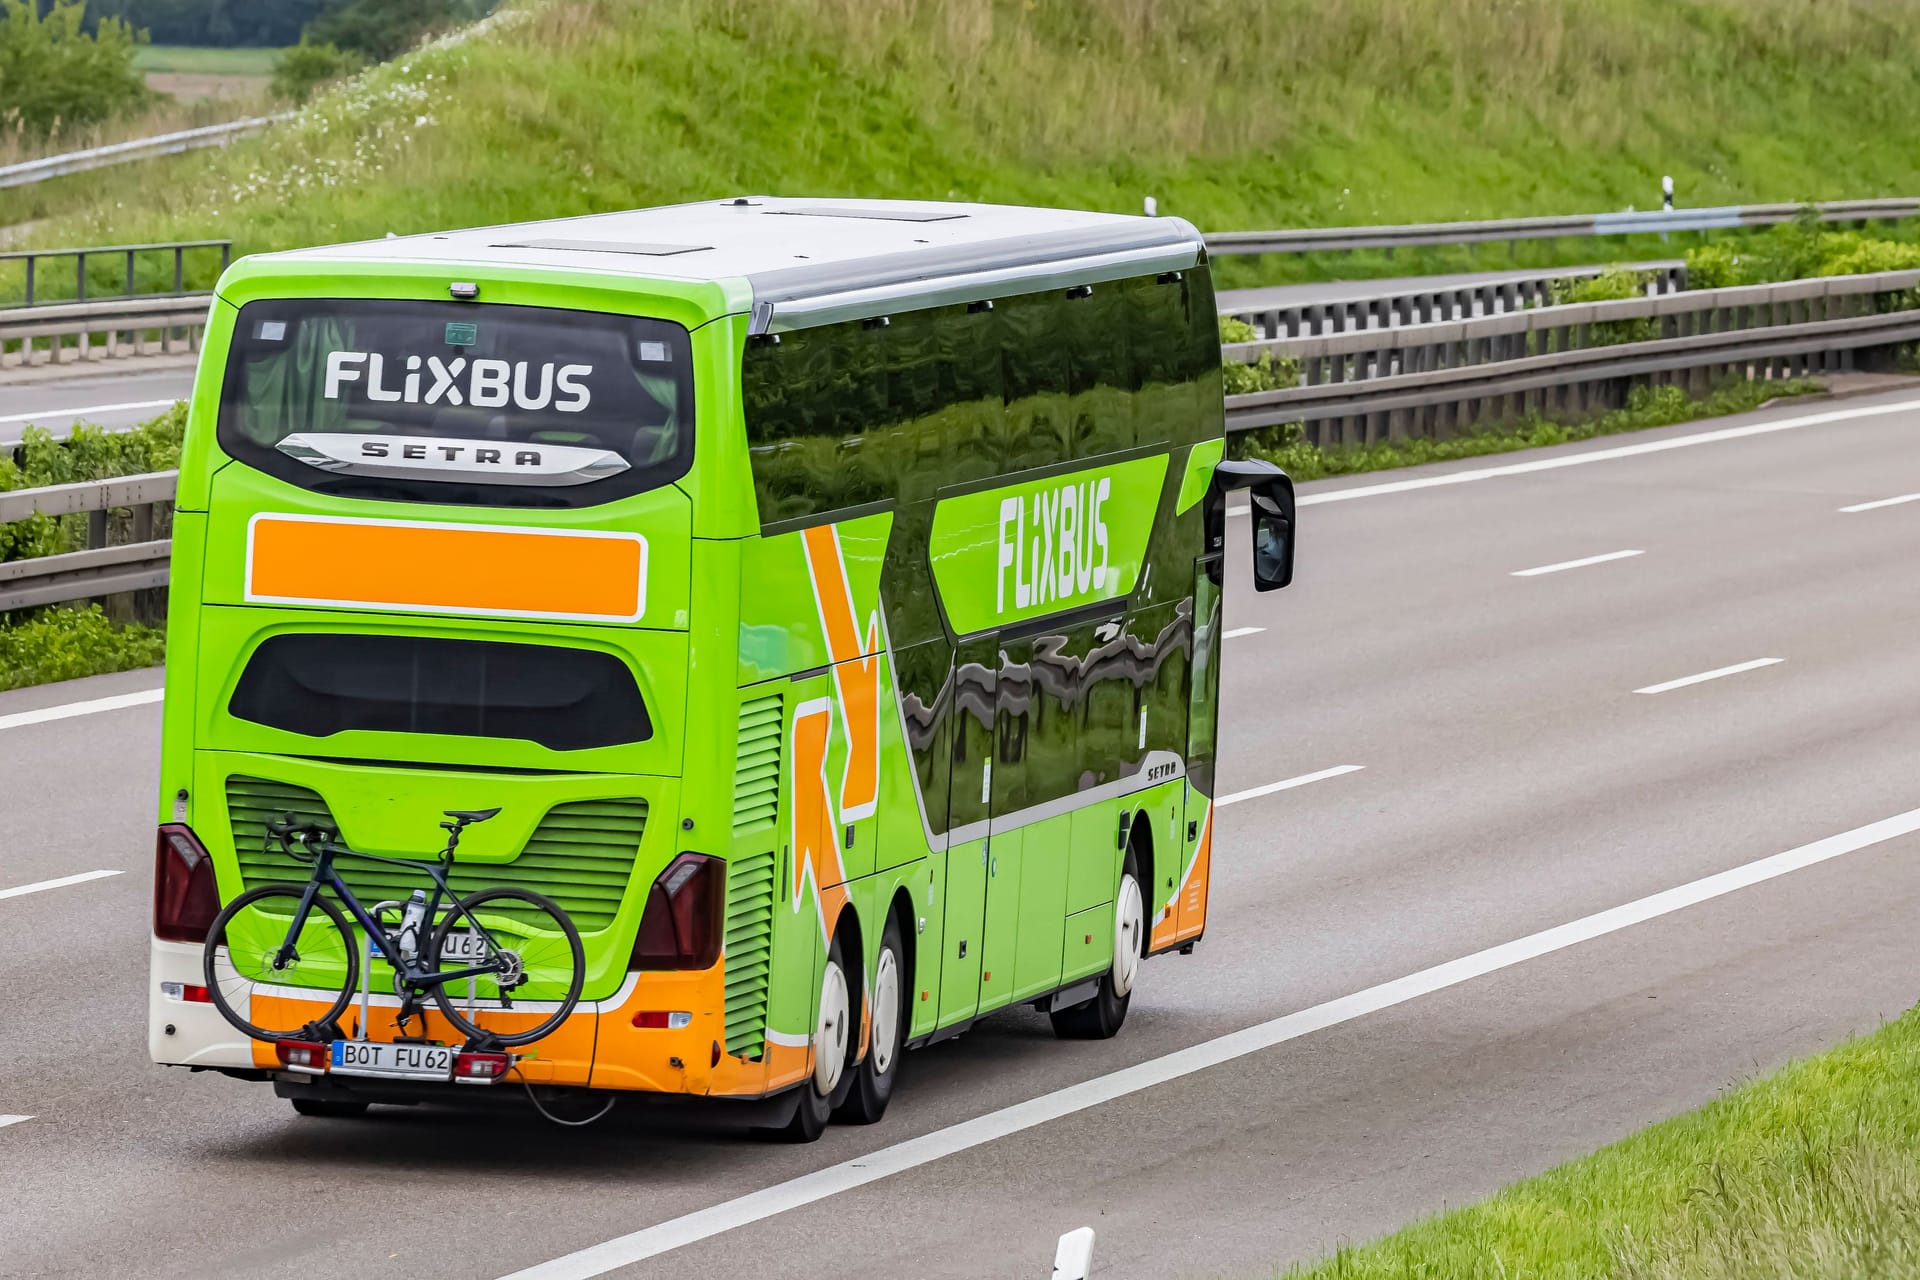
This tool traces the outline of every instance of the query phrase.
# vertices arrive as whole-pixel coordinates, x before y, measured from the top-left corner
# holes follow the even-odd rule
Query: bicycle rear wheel
[[[488,967],[492,972],[433,985],[433,998],[449,1022],[469,1038],[488,1036],[505,1047],[528,1045],[555,1030],[574,1010],[584,984],[584,949],[577,929],[556,904],[536,892],[493,887],[456,901],[434,933],[430,960],[441,973]],[[472,945],[455,948],[455,958],[448,959],[447,939],[457,933],[475,935]],[[482,923],[492,945],[473,928],[474,921]]]
[[[245,892],[228,903],[210,926],[204,951],[204,975],[211,1002],[232,1025],[255,1040],[270,1041],[297,1037],[308,1025],[332,1023],[347,1009],[355,989],[358,956],[353,933],[338,905],[318,895],[300,927],[293,953],[282,967],[274,963],[297,914],[304,887],[270,884]],[[314,1010],[317,1001],[327,1002],[323,1011]]]

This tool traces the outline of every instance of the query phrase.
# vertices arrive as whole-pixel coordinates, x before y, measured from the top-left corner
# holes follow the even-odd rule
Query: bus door
[[[1223,553],[1216,552],[1196,562],[1193,602],[1193,641],[1190,679],[1186,801],[1182,868],[1191,868],[1176,904],[1175,936],[1185,938],[1204,930],[1207,895],[1212,797],[1217,793],[1215,769],[1222,623],[1222,597]]]
[[[989,826],[994,778],[994,751],[998,693],[999,649],[997,636],[988,635],[962,643],[954,652],[952,713],[954,722],[949,798],[949,842],[945,852],[943,946],[940,969],[938,1022],[943,1025],[975,1016],[979,1007],[990,851]]]
[[[984,1013],[1010,1003],[1015,985],[1025,830],[1009,827],[1009,818],[1029,806],[1027,759],[1035,690],[1031,673],[1032,639],[999,642],[993,741],[994,765],[991,789],[979,1012]]]

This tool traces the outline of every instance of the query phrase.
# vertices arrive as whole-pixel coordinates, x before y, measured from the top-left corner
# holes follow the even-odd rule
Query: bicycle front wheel
[[[434,933],[431,955],[438,974],[477,969],[485,972],[433,984],[433,997],[449,1023],[471,1039],[486,1035],[505,1047],[528,1045],[555,1030],[574,1011],[584,984],[584,949],[577,929],[556,904],[535,892],[493,887],[456,901]]]
[[[308,1025],[333,1023],[347,1009],[355,989],[358,956],[353,933],[338,905],[317,895],[293,938],[293,949],[282,959],[281,952],[294,928],[304,887],[271,884],[245,892],[228,903],[211,924],[204,952],[204,975],[211,1002],[233,1026],[257,1041],[297,1038]]]

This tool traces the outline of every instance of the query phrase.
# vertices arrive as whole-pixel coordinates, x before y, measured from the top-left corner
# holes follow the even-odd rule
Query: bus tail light
[[[651,886],[629,966],[632,970],[699,970],[711,967],[719,958],[724,890],[724,861],[698,853],[684,853],[673,860]]]
[[[275,1042],[276,1055],[280,1063],[290,1070],[310,1074],[323,1074],[329,1069],[329,1053],[327,1045],[318,1042],[284,1039]]]
[[[506,1076],[513,1060],[507,1053],[468,1051],[455,1054],[453,1064],[453,1079],[456,1083],[479,1084],[490,1084]]]
[[[155,935],[165,941],[203,943],[220,906],[211,858],[188,825],[175,823],[162,825],[158,828],[154,890],[153,927]]]

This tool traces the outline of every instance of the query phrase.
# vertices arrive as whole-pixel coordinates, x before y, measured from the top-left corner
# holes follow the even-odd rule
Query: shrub
[[[1551,284],[1550,297],[1555,305],[1564,305],[1645,298],[1649,275],[1617,264],[1598,275],[1557,280]],[[1658,323],[1654,318],[1647,318],[1600,322],[1592,327],[1591,336],[1594,345],[1607,345],[1650,340],[1658,336]]]
[[[39,15],[35,0],[0,0],[0,117],[0,122],[40,138],[64,128],[85,127],[136,113],[148,105],[153,96],[133,66],[134,53],[145,37],[117,19],[102,19],[91,37],[82,30],[84,0],[55,0],[44,16]]]
[[[165,632],[135,623],[116,628],[95,604],[84,609],[52,608],[22,619],[0,619],[0,690],[152,666],[164,660]]]
[[[1711,244],[1688,249],[1685,255],[1689,289],[1712,289],[1753,283],[1751,264],[1733,246],[1726,244]]]
[[[1225,394],[1232,395],[1293,387],[1300,381],[1297,360],[1265,351],[1251,364],[1232,359],[1223,359],[1223,377]],[[1223,345],[1257,341],[1260,337],[1252,325],[1223,314],[1219,319],[1220,338]]]
[[[316,43],[304,38],[298,44],[283,50],[274,63],[270,91],[277,98],[298,105],[304,105],[315,91],[324,86],[350,77],[366,65],[358,53],[343,50],[330,43]]]
[[[330,44],[376,63],[391,60],[415,45],[423,36],[479,19],[493,8],[492,0],[348,0],[330,7],[309,25],[303,39]]]

